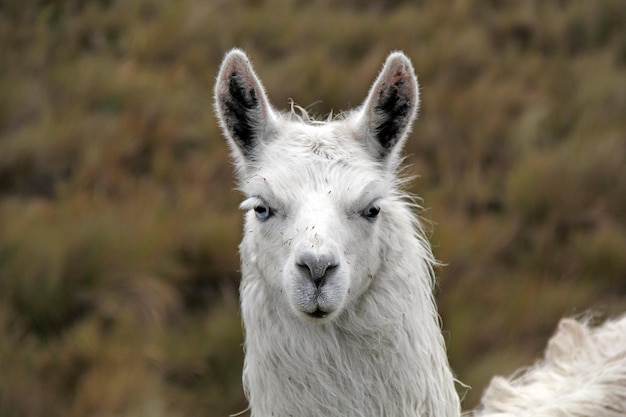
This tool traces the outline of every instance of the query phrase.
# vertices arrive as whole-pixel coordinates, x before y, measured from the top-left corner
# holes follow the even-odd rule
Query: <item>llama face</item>
[[[230,145],[237,168],[239,184],[247,198],[240,206],[245,212],[244,238],[240,247],[243,259],[242,272],[256,279],[274,297],[276,306],[288,305],[291,314],[313,322],[330,321],[351,305],[368,287],[380,268],[383,256],[382,243],[387,238],[381,235],[380,223],[386,221],[387,212],[391,207],[399,150],[408,132],[417,108],[417,83],[410,63],[404,55],[396,53],[390,56],[363,106],[340,120],[311,123],[293,115],[281,115],[270,106],[262,86],[245,55],[236,49],[225,58],[218,76],[215,92],[217,114]]]
[[[240,185],[247,198],[240,207],[245,211],[245,235],[242,250],[246,259],[253,259],[258,274],[275,294],[283,294],[293,312],[306,319],[317,321],[329,320],[363,292],[380,267],[380,221],[385,215],[384,208],[388,191],[385,187],[384,174],[375,162],[368,159],[363,149],[353,141],[354,147],[338,146],[342,141],[350,141],[347,128],[339,122],[323,126],[310,126],[296,121],[287,135],[278,137],[268,145],[255,163],[256,167]],[[360,152],[361,158],[353,157]]]

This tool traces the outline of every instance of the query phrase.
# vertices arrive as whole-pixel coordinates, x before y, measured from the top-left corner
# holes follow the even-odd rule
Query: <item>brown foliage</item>
[[[240,385],[242,342],[236,299],[240,221],[226,148],[211,112],[213,76],[225,51],[236,45],[250,52],[274,104],[283,107],[291,99],[321,115],[359,105],[388,50],[402,49],[413,59],[422,87],[422,111],[408,146],[410,171],[420,175],[412,191],[424,198],[425,217],[435,222],[431,241],[441,262],[439,301],[449,341],[450,358],[459,378],[473,386],[466,405],[471,406],[490,375],[509,371],[537,356],[559,317],[593,310],[603,315],[626,308],[626,36],[626,11],[621,0],[598,2],[517,2],[499,1],[411,2],[271,0],[239,1],[158,0],[6,1],[0,7],[0,394],[0,416],[221,416],[246,408]]]

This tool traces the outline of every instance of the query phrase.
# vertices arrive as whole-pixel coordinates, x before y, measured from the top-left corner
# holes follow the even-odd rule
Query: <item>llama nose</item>
[[[311,280],[317,288],[319,288],[324,285],[328,272],[337,267],[338,263],[335,256],[331,254],[316,254],[312,252],[305,252],[297,259],[297,265]]]

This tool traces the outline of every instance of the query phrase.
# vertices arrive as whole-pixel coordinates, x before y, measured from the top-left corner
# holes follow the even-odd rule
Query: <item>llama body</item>
[[[391,53],[362,106],[334,121],[310,122],[304,117],[276,112],[269,103],[262,86],[244,53],[235,49],[226,56],[219,73],[215,91],[216,110],[235,160],[239,185],[247,199],[240,205],[244,213],[244,237],[240,246],[242,262],[241,305],[245,329],[244,387],[253,417],[385,416],[440,417],[460,416],[460,404],[448,363],[433,294],[432,254],[413,211],[414,205],[401,190],[402,180],[398,178],[399,155],[417,111],[419,100],[417,81],[410,61],[402,53]],[[486,397],[483,416],[491,413]]]

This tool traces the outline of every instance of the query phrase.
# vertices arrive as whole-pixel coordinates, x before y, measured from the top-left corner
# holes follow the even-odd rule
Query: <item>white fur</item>
[[[461,407],[447,360],[433,293],[433,257],[409,198],[401,189],[402,180],[397,177],[401,148],[410,130],[419,102],[418,84],[410,61],[401,53],[391,53],[362,107],[338,119],[313,123],[306,117],[280,113],[271,107],[262,86],[243,51],[233,50],[224,58],[215,89],[216,111],[236,163],[239,185],[246,198],[241,207],[245,212],[244,235],[240,248],[242,262],[241,305],[246,334],[243,383],[253,417],[281,416],[316,417],[382,416],[459,417]],[[550,399],[562,390],[593,402],[588,409],[613,416],[601,400],[617,400],[616,410],[623,411],[625,357],[623,320],[610,331],[592,331],[572,321],[564,321],[547,352],[545,362],[510,383],[497,378],[485,396],[483,411],[477,415],[525,415],[520,402],[535,407],[538,398]],[[579,357],[570,353],[565,342],[574,340],[569,328],[579,328],[577,341],[594,340],[600,346],[593,350],[591,341]],[[602,346],[611,336],[622,345],[610,354]],[[311,277],[322,270],[323,285],[316,287]],[[376,218],[366,216],[371,208],[381,209]],[[526,395],[523,391],[526,384],[535,384]],[[560,372],[570,367],[583,373]],[[587,380],[593,389],[579,385]],[[550,416],[566,415],[551,410]],[[573,391],[576,386],[586,397]]]
[[[619,319],[608,321],[600,327],[592,328],[584,321],[565,319],[561,321],[557,332],[550,340],[543,360],[532,367],[507,379],[500,377],[494,378],[484,394],[480,410],[472,414],[477,417],[524,417],[528,416],[549,417],[613,417],[626,416],[626,315]]]

